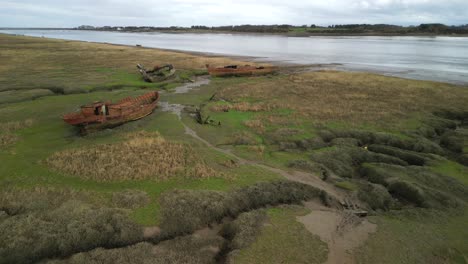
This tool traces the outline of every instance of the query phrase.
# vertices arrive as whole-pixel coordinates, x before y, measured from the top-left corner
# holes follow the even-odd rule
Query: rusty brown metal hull
[[[152,92],[132,99],[131,97],[123,99],[117,103],[113,104],[109,102],[98,102],[88,105],[82,106],[80,112],[76,112],[64,115],[63,120],[68,124],[79,127],[81,131],[93,131],[102,129],[115,127],[134,120],[140,119],[152,113],[157,106],[157,101],[159,98],[158,92]],[[101,113],[102,105],[105,105],[107,110],[106,113]]]

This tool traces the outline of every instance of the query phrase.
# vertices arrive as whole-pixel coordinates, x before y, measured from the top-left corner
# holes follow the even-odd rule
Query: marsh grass
[[[33,120],[31,119],[27,119],[23,121],[14,121],[10,122],[0,123],[0,132],[4,133],[13,132],[23,128],[29,127],[33,124]]]
[[[157,87],[158,85],[145,83],[136,69],[136,64],[140,63],[148,67],[169,63],[173,64],[181,73],[181,78],[177,78],[174,82],[181,82],[194,76],[205,72],[205,64],[213,65],[242,64],[241,62],[231,59],[219,57],[206,57],[177,52],[165,51],[154,49],[73,41],[41,38],[0,34],[0,44],[2,64],[0,68],[0,92],[10,91],[10,94],[1,96],[0,103],[29,100],[37,97],[58,94],[80,93],[95,89],[107,89],[102,87]]]
[[[466,263],[466,252],[468,252],[468,245],[465,243],[468,231],[465,227],[468,219],[468,215],[467,210],[457,210],[445,211],[422,209],[412,209],[400,211],[393,210],[379,216],[371,217],[371,221],[378,223],[377,233],[371,235],[364,246],[356,251],[356,262],[363,263],[402,264],[450,263]]]
[[[2,123],[0,123],[0,147],[5,147],[13,144],[19,140],[19,137],[14,133],[18,130],[32,126],[33,122],[33,120],[31,119],[27,119],[23,121],[14,121]]]
[[[153,133],[141,131],[127,135],[127,140],[119,143],[97,145],[92,147],[66,150],[56,153],[46,159],[46,163],[55,170],[81,177],[85,179],[92,179],[98,181],[141,180],[145,179],[164,180],[174,177],[179,176],[191,178],[196,178],[223,177],[222,173],[217,172],[206,164],[196,153],[191,147],[185,144],[169,141],[165,139],[157,132]]]
[[[241,102],[237,102],[239,103],[227,104],[219,104],[211,106],[210,108],[212,111],[221,112],[227,112],[232,110],[236,111],[245,112],[259,112],[270,111],[274,109],[279,108],[279,106],[277,105],[266,103],[259,103]]]
[[[65,202],[69,200],[81,201],[81,202],[89,204],[100,204],[104,203],[103,197],[93,192],[82,191],[74,190],[70,188],[57,188],[46,186],[35,186],[32,188],[21,188],[10,186],[5,186],[0,192],[0,210],[5,211],[9,216],[32,213],[55,209],[61,206]]]
[[[252,244],[260,233],[260,229],[263,225],[267,218],[266,211],[261,209],[240,214],[235,220],[223,226],[222,230],[220,232],[224,238],[230,241],[228,247],[231,254],[233,253],[232,251],[241,249],[246,248]]]
[[[234,252],[229,257],[229,263],[251,264],[260,263],[322,263],[326,260],[328,251],[327,246],[320,238],[308,232],[303,225],[296,220],[297,216],[305,215],[308,212],[302,207],[294,206],[284,206],[277,208],[272,208],[267,210],[268,224],[261,226],[259,235],[250,246]]]
[[[0,91],[0,104],[8,103],[12,103],[30,100],[33,100],[41,97],[54,95],[54,92],[48,89],[32,89],[28,90],[18,90]]]
[[[45,264],[79,264],[83,263],[94,264],[125,264],[129,263],[152,264],[186,263],[205,264],[216,263],[216,256],[224,241],[222,237],[218,236],[202,237],[195,235],[188,235],[159,243],[156,246],[150,243],[144,242],[127,247],[112,249],[99,248],[88,252],[78,253],[67,259],[59,260],[61,259],[46,261]]]
[[[116,192],[112,194],[112,203],[117,206],[115,207],[122,208],[134,209],[139,208],[147,205],[150,203],[150,199],[147,193],[143,191],[137,190],[126,190],[121,192]]]
[[[281,181],[263,182],[228,192],[181,190],[166,193],[161,196],[160,201],[162,212],[161,228],[163,231],[164,236],[170,236],[186,234],[216,222],[227,216],[235,217],[244,212],[271,205],[286,204],[296,204],[306,200],[326,195],[327,194],[309,185],[283,180]]]
[[[217,93],[217,97],[224,99],[232,103],[223,105],[215,105],[211,109],[220,111],[233,108],[238,105],[239,110],[252,111],[267,111],[279,106],[293,110],[304,117],[313,119],[317,123],[324,123],[336,121],[359,124],[370,123],[375,123],[385,128],[389,121],[395,122],[402,118],[408,117],[411,113],[432,111],[436,109],[460,109],[468,99],[468,92],[462,87],[439,83],[422,81],[415,81],[364,73],[350,73],[327,71],[294,74],[288,77],[284,75],[271,79],[265,78],[253,83],[247,82],[228,86]],[[255,104],[245,102],[246,99],[255,101]]]
[[[76,192],[41,190],[26,193],[30,198],[25,197],[21,200],[11,201],[11,195],[18,199],[22,196],[17,194],[2,195],[2,198],[6,198],[10,203],[6,209],[6,217],[0,221],[0,263],[34,263],[46,258],[63,257],[79,252],[88,250],[98,247],[112,247],[125,245],[141,241],[143,236],[143,231],[141,227],[130,220],[122,210],[94,206],[72,198],[78,198],[82,195]],[[28,198],[32,205],[28,204]]]
[[[243,122],[244,125],[259,134],[263,134],[265,131],[265,127],[262,121],[257,119],[253,119],[255,120],[248,120]]]

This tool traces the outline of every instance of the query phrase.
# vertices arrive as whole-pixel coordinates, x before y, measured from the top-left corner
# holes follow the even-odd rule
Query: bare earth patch
[[[350,213],[334,210],[312,202],[306,204],[308,208],[313,210],[310,214],[298,217],[299,222],[303,223],[307,230],[313,234],[318,235],[322,241],[326,242],[328,246],[328,257],[325,263],[330,264],[336,263],[347,264],[355,263],[353,254],[353,250],[364,244],[370,234],[375,232],[378,226],[364,219],[362,219]]]
[[[91,179],[100,181],[123,180],[134,180],[153,179],[162,180],[177,176],[197,178],[205,178],[221,175],[208,166],[195,152],[190,146],[180,143],[168,141],[157,133],[137,132],[128,135],[126,141],[114,144],[106,144],[85,148],[67,150],[55,153],[45,161],[52,169],[81,177],[87,179]]]

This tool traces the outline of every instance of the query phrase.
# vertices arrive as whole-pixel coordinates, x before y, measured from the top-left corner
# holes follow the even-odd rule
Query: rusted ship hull
[[[247,65],[243,66],[233,65],[222,67],[211,67],[207,64],[207,70],[211,76],[219,77],[238,76],[247,76],[264,75],[274,73],[277,67],[267,66],[253,66]]]
[[[90,132],[102,129],[115,127],[134,120],[140,119],[152,113],[157,106],[157,101],[160,95],[156,92],[152,92],[135,98],[130,97],[123,99],[117,103],[113,104],[109,102],[98,102],[88,105],[82,106],[81,111],[64,115],[63,120],[69,124],[80,128],[81,132]]]

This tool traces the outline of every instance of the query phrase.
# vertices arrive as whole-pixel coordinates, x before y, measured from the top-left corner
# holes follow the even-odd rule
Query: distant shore
[[[297,32],[293,31],[287,32],[256,32],[240,31],[218,30],[188,29],[158,29],[144,30],[140,29],[134,30],[128,30],[124,29],[120,30],[92,29],[66,28],[0,28],[0,30],[66,30],[89,31],[105,32],[126,33],[156,33],[179,34],[224,34],[247,35],[270,35],[290,37],[312,37],[316,36],[335,37],[362,37],[371,36],[394,37],[468,37],[468,33],[462,33],[458,34],[450,33],[433,33],[425,32],[403,33],[370,32],[355,33],[339,31],[333,32],[321,32],[319,31],[315,32],[311,31]]]

